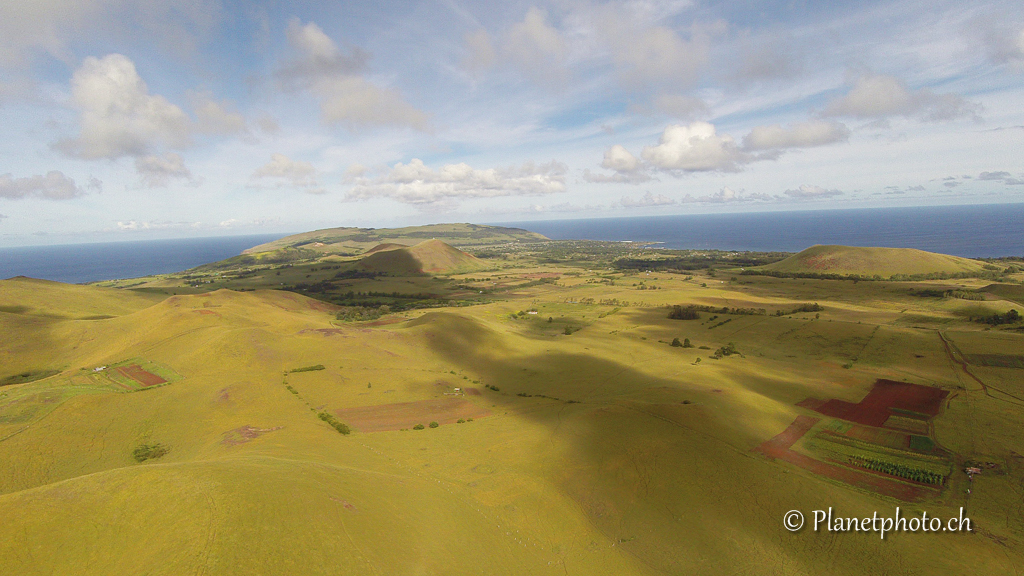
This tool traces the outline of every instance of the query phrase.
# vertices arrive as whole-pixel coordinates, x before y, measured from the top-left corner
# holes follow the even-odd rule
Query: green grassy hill
[[[815,245],[781,261],[763,266],[762,270],[795,273],[811,273],[889,277],[898,274],[909,275],[975,273],[984,270],[981,262],[954,256],[933,253],[915,249],[900,248],[854,247],[831,245]]]
[[[542,235],[517,228],[458,223],[454,224],[440,224],[389,229],[359,228],[337,228],[314,231],[294,235],[248,249],[243,254],[252,254],[285,248],[300,248],[325,254],[358,255],[377,245],[388,243],[409,245],[430,239],[436,239],[458,246],[483,246],[514,242],[542,242],[548,239]]]
[[[1016,514],[1024,472],[1017,454],[1024,438],[1019,332],[973,323],[957,314],[961,301],[913,296],[880,283],[749,277],[732,282],[700,270],[689,274],[596,270],[516,260],[514,266],[457,280],[501,295],[500,301],[386,315],[372,322],[341,322],[330,304],[282,290],[216,291],[166,297],[26,280],[0,281],[3,305],[47,312],[0,312],[0,379],[33,366],[49,370],[42,379],[0,387],[0,575],[239,574],[527,574],[550,575],[777,574],[854,576],[897,572],[956,573],[968,564],[982,574],[1008,574],[1024,562],[1024,519]],[[897,500],[754,451],[803,416],[823,418],[793,450],[814,456],[812,441],[828,420],[798,403],[812,398],[860,402],[878,378],[905,380],[950,391],[939,416],[927,425],[936,444],[954,456],[946,483],[921,502]],[[788,510],[828,510],[850,517],[892,516],[899,505],[905,516],[953,517],[965,505],[976,534],[901,534],[788,532],[781,521]],[[424,288],[439,281],[420,276],[345,279],[355,291],[390,291],[411,282]],[[669,320],[668,305],[728,306],[732,312],[702,312],[696,320]],[[377,414],[374,425],[343,434],[331,423],[357,412]],[[445,264],[453,253],[432,242],[423,251]],[[970,484],[961,468],[970,461],[985,470]],[[461,422],[440,414],[438,406],[467,411]],[[414,247],[377,252],[367,258],[416,253]],[[822,304],[817,312],[791,312],[806,301]],[[160,379],[152,384],[127,379],[141,371]],[[716,357],[713,351],[728,345],[739,353]],[[674,337],[691,341],[693,348],[672,347]]]
[[[401,247],[381,249],[375,248],[371,254],[361,259],[357,265],[361,269],[393,275],[432,274],[444,274],[476,271],[489,267],[486,263],[439,240],[427,240],[410,247]]]

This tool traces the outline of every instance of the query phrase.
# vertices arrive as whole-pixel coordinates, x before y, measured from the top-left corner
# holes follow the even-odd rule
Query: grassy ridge
[[[776,272],[854,275],[870,277],[877,275],[886,278],[899,274],[911,276],[941,273],[952,274],[981,272],[984,268],[984,263],[960,257],[932,253],[914,249],[896,248],[853,247],[829,245],[816,245],[780,261],[762,266],[763,270]]]

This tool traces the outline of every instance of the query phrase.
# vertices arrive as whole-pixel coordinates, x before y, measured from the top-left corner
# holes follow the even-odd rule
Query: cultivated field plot
[[[994,354],[966,354],[964,357],[967,363],[978,366],[1024,369],[1024,355]]]
[[[151,361],[139,358],[133,358],[109,366],[97,374],[115,383],[118,389],[129,392],[168,384],[183,378],[170,368]]]
[[[919,502],[935,495],[937,491],[924,485],[906,483],[880,473],[876,473],[845,466],[839,461],[832,463],[821,461],[791,449],[792,445],[801,438],[818,423],[819,419],[801,415],[783,432],[760,445],[754,450],[769,457],[790,463],[820,476],[836,480],[883,495],[910,502]]]
[[[907,413],[924,415],[930,417],[938,415],[943,400],[948,395],[948,391],[932,387],[883,379],[879,379],[866,397],[856,404],[834,399],[823,401],[811,398],[797,404],[825,415],[869,426],[882,427],[894,412],[903,415]]]
[[[463,398],[443,398],[410,402],[358,407],[333,411],[341,420],[356,430],[362,432],[390,431],[411,428],[418,424],[425,424],[436,421],[441,425],[455,423],[460,419],[478,418],[490,415],[490,411]]]

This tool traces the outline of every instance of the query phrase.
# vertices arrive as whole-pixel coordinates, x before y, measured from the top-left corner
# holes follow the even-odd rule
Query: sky
[[[342,2],[231,2],[216,0],[0,0],[0,246],[290,232],[340,226],[385,227],[441,222],[492,222],[695,213],[1024,202],[1024,12],[1017,1],[784,2],[680,0],[505,2],[412,1]]]

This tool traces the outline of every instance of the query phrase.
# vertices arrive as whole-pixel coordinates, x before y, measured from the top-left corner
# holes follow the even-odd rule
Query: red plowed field
[[[790,450],[790,447],[817,423],[819,419],[801,415],[783,432],[758,446],[755,450],[769,457],[785,461],[816,474],[905,501],[919,501],[930,495],[935,494],[934,490],[920,486],[910,485],[890,478],[820,461],[803,454]]]
[[[435,421],[442,425],[454,423],[459,419],[476,418],[490,415],[490,411],[463,398],[444,398],[438,399],[334,410],[339,419],[358,431],[363,432],[389,431],[411,428],[417,424],[426,424]]]
[[[860,402],[855,404],[841,400],[833,399],[826,401],[819,406],[813,406],[817,401],[809,398],[798,404],[825,415],[869,426],[882,427],[891,414],[891,409],[905,410],[934,417],[939,413],[942,401],[948,394],[946,390],[914,384],[880,379],[875,384],[870,392]]]
[[[133,380],[145,387],[160,384],[167,382],[166,380],[159,376],[146,371],[140,366],[136,364],[131,364],[133,365],[116,367],[116,369],[120,374]]]

